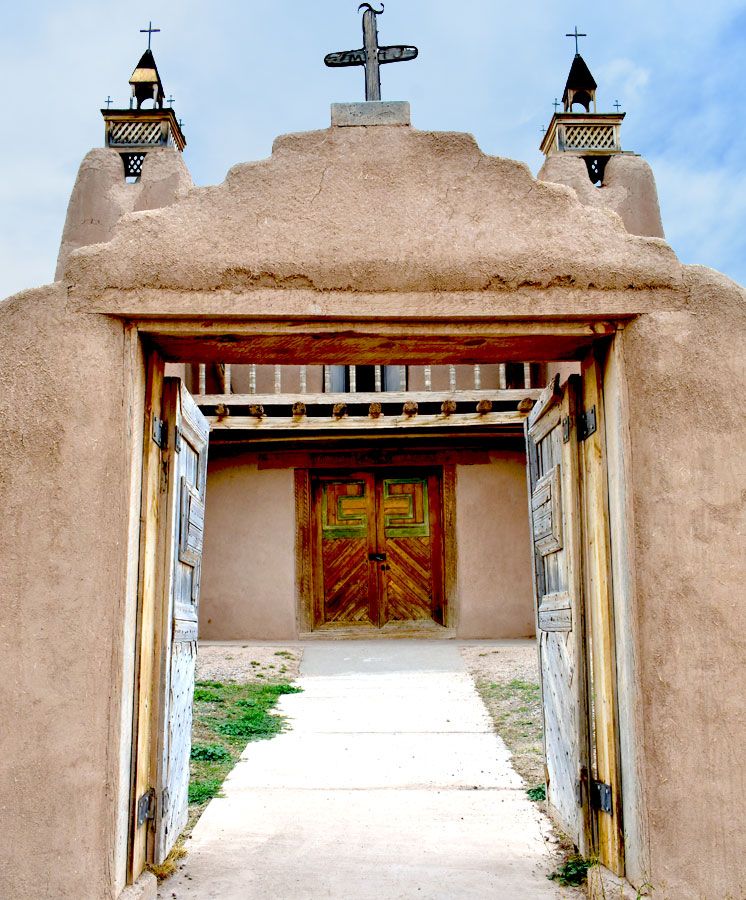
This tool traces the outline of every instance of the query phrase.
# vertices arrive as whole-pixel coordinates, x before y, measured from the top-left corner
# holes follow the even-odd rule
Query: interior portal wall
[[[518,451],[504,450],[491,453],[489,465],[456,466],[457,617],[457,633],[460,638],[513,638],[533,636],[535,632],[529,526],[526,497],[525,453]]]
[[[258,470],[255,455],[243,454],[210,460],[208,470],[200,608],[200,637],[213,640],[254,639],[294,639],[298,634],[295,595],[295,511],[293,469]]]
[[[258,469],[254,453],[212,459],[208,469],[205,537],[200,606],[200,636],[207,640],[292,639],[298,637],[295,543],[296,516],[293,469]],[[457,636],[467,638],[525,637],[534,633],[530,548],[526,503],[525,458],[521,451],[505,450],[491,452],[489,464],[456,466],[456,510],[457,580],[455,593]]]

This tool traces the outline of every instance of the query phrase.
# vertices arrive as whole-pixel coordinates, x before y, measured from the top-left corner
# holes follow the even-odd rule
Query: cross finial
[[[579,33],[576,25],[573,33],[568,33],[564,36],[574,37],[575,41],[575,55],[577,56],[579,55],[578,44],[578,38],[588,36],[584,33]]]
[[[546,127],[542,126],[541,129],[541,133],[544,134],[546,133]]]
[[[179,128],[182,129],[183,129],[183,120],[179,119],[178,122]]]
[[[621,105],[617,99],[614,104],[613,104],[617,111],[618,114],[620,107],[621,109]]]
[[[170,107],[172,108],[173,107],[174,99],[172,94],[168,99],[167,101]]]
[[[110,95],[107,95],[107,98],[105,102],[108,109],[113,101],[111,100]]]
[[[561,104],[558,100],[559,99],[555,98],[553,104],[555,112],[556,113],[558,108],[562,105]]]
[[[413,59],[417,57],[418,51],[416,47],[400,45],[390,46],[379,46],[378,39],[376,17],[384,12],[383,2],[380,10],[376,10],[370,3],[361,3],[357,11],[364,8],[363,25],[364,47],[358,50],[335,52],[326,55],[324,62],[328,67],[365,66],[366,101],[381,101],[380,81],[380,65]]]
[[[150,21],[148,29],[140,29],[140,33],[148,33],[148,50],[152,49],[151,48],[151,39],[152,33],[160,32],[160,29],[157,28],[155,29],[152,28],[152,21]]]

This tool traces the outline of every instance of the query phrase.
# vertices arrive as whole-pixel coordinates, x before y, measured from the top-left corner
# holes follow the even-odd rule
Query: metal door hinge
[[[562,420],[562,426],[563,442],[565,443],[569,442],[570,438],[571,426],[571,420],[569,416],[565,416]]]
[[[153,414],[152,431],[152,439],[161,450],[165,449],[167,445],[167,439],[168,431],[166,423]]]
[[[612,792],[610,786],[600,781],[591,780],[591,794],[592,806],[596,809],[611,814],[612,812]]]
[[[155,792],[152,787],[139,798],[137,805],[137,828],[141,827],[148,819],[153,819],[155,815]]]
[[[180,428],[177,426],[175,427],[174,442],[174,448],[176,453],[180,452],[182,444],[182,436]]]
[[[162,792],[161,801],[161,814],[164,818],[166,816],[168,808],[169,796],[168,788],[164,788]]]
[[[597,421],[596,408],[595,405],[589,409],[583,412],[578,416],[578,441],[584,441],[597,430]]]

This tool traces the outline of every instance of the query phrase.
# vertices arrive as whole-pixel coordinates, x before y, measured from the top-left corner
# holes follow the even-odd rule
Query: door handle
[[[386,560],[386,553],[369,553],[369,561],[382,562]]]

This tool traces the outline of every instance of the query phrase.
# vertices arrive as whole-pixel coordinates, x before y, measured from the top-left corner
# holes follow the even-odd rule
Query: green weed
[[[224,747],[214,744],[209,744],[207,745],[193,745],[191,749],[191,759],[198,761],[212,762],[228,760],[232,759],[231,752]]]
[[[222,786],[223,778],[215,778],[202,781],[196,780],[190,781],[189,790],[189,804],[200,804],[215,797],[219,792]]]
[[[546,788],[544,784],[540,784],[526,790],[526,793],[531,801],[542,801],[546,799]]]
[[[554,872],[546,877],[551,880],[557,880],[561,886],[578,886],[585,882],[591,862],[578,855],[571,856],[560,866]]]

